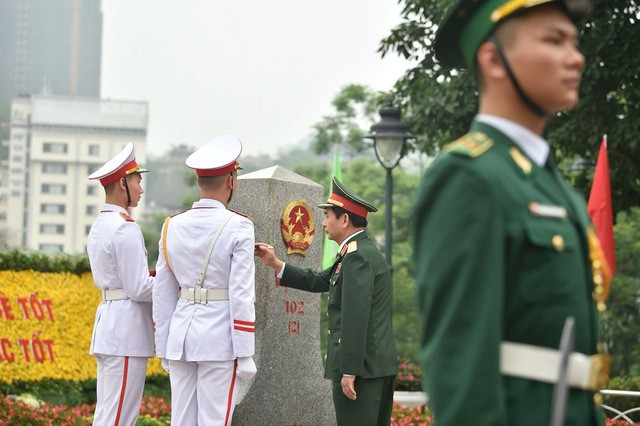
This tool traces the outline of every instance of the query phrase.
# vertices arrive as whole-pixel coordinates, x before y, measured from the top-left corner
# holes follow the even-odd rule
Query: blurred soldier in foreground
[[[416,197],[414,215],[416,278],[423,329],[420,356],[428,393],[437,424],[520,425],[545,425],[550,421],[554,391],[569,388],[564,421],[568,425],[603,424],[599,395],[593,393],[606,384],[608,372],[607,357],[599,351],[599,318],[608,290],[608,272],[581,196],[566,185],[556,166],[551,148],[541,135],[549,116],[577,105],[584,58],[578,49],[578,32],[572,20],[583,18],[591,5],[585,0],[489,0],[483,1],[459,0],[451,8],[438,30],[435,42],[436,57],[445,68],[470,68],[475,72],[480,96],[479,111],[468,134],[447,146],[426,172]],[[566,384],[561,379],[561,353],[558,349],[566,318],[575,318],[574,351],[570,356]]]
[[[128,214],[128,208],[137,206],[142,195],[141,174],[148,171],[138,167],[135,157],[133,143],[128,143],[122,151],[91,175],[88,179],[98,179],[105,189],[106,201],[88,236],[87,249],[94,282],[102,293],[102,301],[97,309],[90,351],[95,356],[97,363],[97,401],[93,425],[134,425],[138,416],[145,381],[148,358],[153,356],[152,293],[153,278],[149,276],[147,254],[142,233],[139,227]]]
[[[248,379],[256,373],[256,367],[252,358],[254,354],[254,227],[250,219],[226,208],[237,188],[238,158],[242,149],[241,141],[234,136],[220,136],[210,141],[187,158],[186,165],[196,171],[202,198],[193,204],[191,209],[166,219],[162,230],[156,280],[153,296],[153,315],[156,326],[156,351],[170,375],[172,398],[172,425],[226,425],[231,424],[238,388],[235,378]]]

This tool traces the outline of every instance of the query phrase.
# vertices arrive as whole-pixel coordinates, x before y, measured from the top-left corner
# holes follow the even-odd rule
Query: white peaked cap
[[[242,152],[242,143],[236,136],[230,135],[225,135],[214,138],[208,142],[189,156],[185,162],[188,167],[196,170],[197,176],[216,176],[226,174],[240,168],[239,164],[237,160]]]
[[[144,173],[149,171],[139,167],[135,159],[134,143],[128,143],[121,152],[111,159],[96,171],[89,176],[89,180],[99,179],[102,185],[103,186],[107,186],[132,173]]]

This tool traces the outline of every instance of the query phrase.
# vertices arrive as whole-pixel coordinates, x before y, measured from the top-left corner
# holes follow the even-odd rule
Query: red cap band
[[[224,167],[215,169],[195,169],[198,176],[208,177],[211,176],[217,176],[225,174],[230,173],[234,170],[236,170],[239,164],[235,161]]]
[[[341,207],[348,211],[360,216],[366,218],[368,213],[367,209],[337,194],[332,193],[327,203],[333,204],[339,207]],[[333,203],[332,200],[336,202],[337,203]]]
[[[113,183],[126,176],[128,171],[134,168],[138,167],[136,160],[135,159],[130,162],[122,166],[113,173],[100,179],[100,183],[105,187]]]

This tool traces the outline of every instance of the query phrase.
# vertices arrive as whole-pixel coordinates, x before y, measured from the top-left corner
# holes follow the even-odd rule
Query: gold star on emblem
[[[296,216],[296,222],[297,224],[304,215],[304,213],[300,207],[297,212],[294,212],[294,213]]]

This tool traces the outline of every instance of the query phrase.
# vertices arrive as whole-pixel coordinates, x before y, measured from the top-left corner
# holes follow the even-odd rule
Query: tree
[[[640,57],[637,53],[637,41],[640,37],[640,26],[636,24],[640,16],[640,8],[637,0],[595,0],[592,15],[581,24],[581,49],[587,58],[581,90],[581,101],[577,108],[552,116],[544,136],[551,141],[562,164],[568,164],[582,157],[594,164],[603,133],[609,134],[609,149],[615,212],[623,211],[635,204],[640,194],[640,142],[637,137],[640,131]],[[380,52],[383,56],[393,51],[418,63],[396,83],[395,93],[396,105],[402,105],[406,120],[416,137],[419,150],[431,155],[437,153],[443,145],[452,141],[466,132],[477,108],[477,93],[471,72],[443,70],[433,56],[432,40],[445,10],[452,2],[448,0],[401,0],[405,5],[402,14],[404,21],[381,43]],[[592,170],[588,168],[584,172],[587,176],[574,181],[586,196],[589,191]]]
[[[362,153],[370,147],[362,140],[365,133],[361,126],[363,122],[374,123],[377,111],[386,99],[386,94],[379,92],[375,92],[365,86],[358,84],[351,84],[342,88],[338,94],[333,98],[332,103],[335,109],[335,114],[324,116],[322,120],[314,125],[314,139],[312,144],[314,151],[318,154],[330,152],[334,146],[341,146],[348,158]]]
[[[612,292],[603,324],[603,339],[612,356],[612,376],[640,375],[640,342],[637,336],[637,331],[640,327],[640,267],[637,260],[640,256],[640,208],[636,207],[627,212],[623,212],[618,215],[614,231],[616,243],[617,273],[612,282]]]

